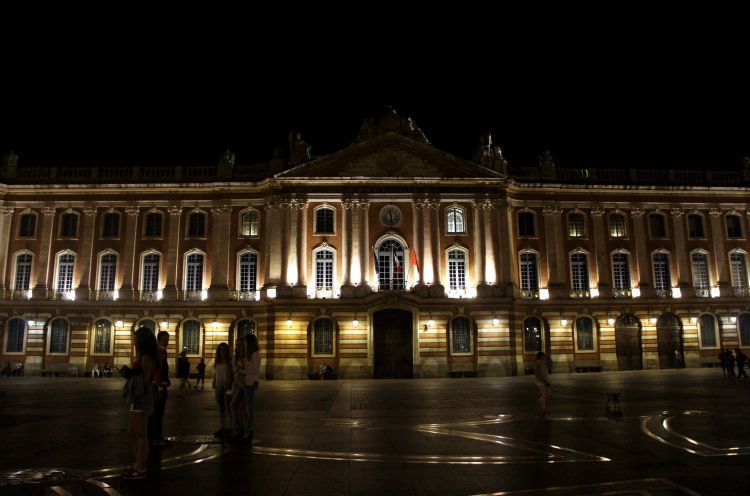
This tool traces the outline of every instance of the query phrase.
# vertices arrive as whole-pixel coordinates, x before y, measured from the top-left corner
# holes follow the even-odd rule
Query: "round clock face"
[[[380,219],[383,224],[389,226],[393,226],[398,225],[401,221],[401,212],[399,208],[394,205],[387,205],[381,209],[380,214]]]

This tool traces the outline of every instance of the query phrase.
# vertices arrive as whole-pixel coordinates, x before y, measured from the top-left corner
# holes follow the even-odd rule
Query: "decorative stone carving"
[[[492,137],[491,133],[487,133],[486,137],[481,135],[478,148],[474,155],[473,159],[477,162],[486,167],[503,173],[507,173],[507,164],[502,155],[501,148],[498,146],[493,146]]]
[[[84,214],[86,217],[90,217],[95,216],[97,212],[97,207],[87,206],[82,209]]]
[[[218,216],[230,214],[232,210],[232,206],[230,205],[218,205],[211,207],[212,214]]]
[[[290,165],[295,166],[307,161],[311,159],[311,148],[301,137],[301,133],[293,131],[289,133],[289,147]]]
[[[55,207],[44,207],[40,210],[42,210],[43,215],[47,216],[51,216],[55,215],[56,209]]]
[[[0,213],[3,217],[7,217],[13,214],[14,210],[14,208],[9,206],[2,206],[4,207],[0,207]]]
[[[182,211],[182,207],[180,206],[170,205],[167,210],[169,214],[173,216],[180,215]]]
[[[425,144],[429,145],[430,143],[423,132],[411,118],[400,116],[394,108],[388,107],[381,115],[364,119],[358,133],[357,142],[362,142],[387,133],[397,133]]]
[[[713,217],[718,217],[722,215],[722,212],[720,208],[713,208],[709,209],[709,215]]]
[[[558,215],[562,213],[562,210],[556,205],[552,204],[550,205],[545,205],[542,209],[543,215],[548,216]]]
[[[126,206],[125,209],[126,214],[130,217],[133,217],[138,215],[139,211],[139,207],[133,206]]]
[[[601,217],[604,213],[604,209],[603,209],[599,206],[593,206],[590,211],[591,215],[597,217]]]
[[[644,215],[644,211],[642,208],[638,207],[634,207],[630,209],[630,212],[631,216],[636,217],[640,217]]]
[[[679,208],[672,208],[670,211],[670,212],[673,217],[680,217],[685,214],[684,213],[683,209]]]
[[[387,149],[359,159],[339,169],[339,176],[351,177],[355,176],[378,177],[443,177],[443,172],[418,156],[399,149]]]
[[[538,158],[541,167],[547,167],[554,168],[555,166],[554,159],[549,149],[542,151]]]

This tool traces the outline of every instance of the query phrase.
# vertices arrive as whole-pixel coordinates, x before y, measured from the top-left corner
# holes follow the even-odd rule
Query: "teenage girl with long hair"
[[[227,343],[223,342],[217,346],[214,364],[215,374],[213,382],[213,387],[215,390],[215,399],[218,407],[220,418],[220,429],[213,435],[219,438],[223,438],[229,434],[228,426],[232,421],[227,422],[227,418],[230,408],[230,404],[232,397],[233,372],[229,347]]]
[[[256,334],[247,334],[244,339],[244,359],[241,368],[237,369],[238,392],[232,399],[232,409],[234,413],[233,424],[235,435],[230,441],[236,446],[248,447],[252,446],[254,416],[254,398],[258,385],[260,366],[260,348]],[[241,405],[243,401],[246,409],[244,419],[241,413]]]

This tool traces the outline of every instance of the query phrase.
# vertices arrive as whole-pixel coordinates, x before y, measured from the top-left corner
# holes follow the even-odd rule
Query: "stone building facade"
[[[512,167],[487,137],[470,161],[435,149],[414,122],[391,111],[365,121],[354,144],[338,152],[314,159],[299,135],[291,135],[288,157],[257,165],[238,165],[229,151],[216,166],[73,168],[19,167],[16,156],[5,156],[0,187],[0,363],[23,363],[27,374],[56,371],[86,373],[96,364],[127,364],[133,357],[132,331],[141,325],[171,332],[170,358],[185,347],[194,364],[203,356],[210,363],[217,345],[251,331],[259,335],[266,378],[301,379],[315,373],[322,362],[333,366],[340,378],[443,377],[454,375],[504,376],[528,373],[538,349],[551,354],[556,372],[702,366],[715,363],[719,349],[750,346],[750,301],[748,290],[749,170],[741,171],[617,170],[560,169],[547,152],[535,167]]]

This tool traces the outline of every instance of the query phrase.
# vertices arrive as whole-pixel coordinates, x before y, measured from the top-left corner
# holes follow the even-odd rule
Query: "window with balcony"
[[[321,249],[315,252],[315,277],[316,297],[333,297],[334,277],[334,265],[335,255],[333,251],[329,249]]]
[[[98,290],[103,298],[100,299],[113,299],[113,293],[115,289],[117,259],[117,255],[112,252],[101,254],[99,264],[99,285]]]
[[[160,254],[151,252],[144,255],[142,265],[142,278],[141,291],[142,291],[148,294],[154,294],[160,290],[159,284],[160,272]]]
[[[16,256],[14,284],[13,291],[22,292],[27,292],[30,288],[30,280],[32,267],[33,255],[30,253],[21,253]]]
[[[57,276],[55,286],[55,292],[62,294],[67,294],[73,290],[73,277],[75,262],[75,255],[71,253],[60,253],[57,258],[57,271],[56,269]]]
[[[186,298],[193,300],[201,299],[201,293],[203,289],[204,267],[204,254],[195,252],[187,255],[186,258],[185,283]]]
[[[694,287],[696,297],[710,297],[710,282],[708,268],[708,258],[705,252],[696,251],[696,252],[691,253],[691,265],[693,281],[693,289]]]
[[[520,252],[519,260],[521,291],[521,297],[526,298],[538,298],[539,292],[539,280],[538,271],[537,254],[529,251]]]
[[[257,256],[256,252],[247,251],[239,253],[238,274],[238,290],[240,294],[238,299],[243,300],[249,300],[254,299],[254,294],[257,287]]]
[[[671,273],[669,255],[663,252],[657,252],[652,255],[652,260],[654,279],[654,288],[656,292],[656,296],[662,298],[671,296]]]
[[[617,252],[612,254],[613,288],[613,296],[618,297],[631,297],[631,280],[629,258],[629,254],[622,252]]]
[[[571,279],[571,286],[572,294],[571,296],[579,298],[586,298],[590,296],[589,289],[589,280],[588,257],[586,253],[580,252],[575,252],[570,255]]]
[[[748,296],[748,279],[746,257],[746,253],[738,251],[734,251],[730,253],[730,269],[732,285],[736,296]]]
[[[466,287],[466,251],[462,249],[452,249],[447,252],[448,272],[448,287],[449,291],[465,291]]]

